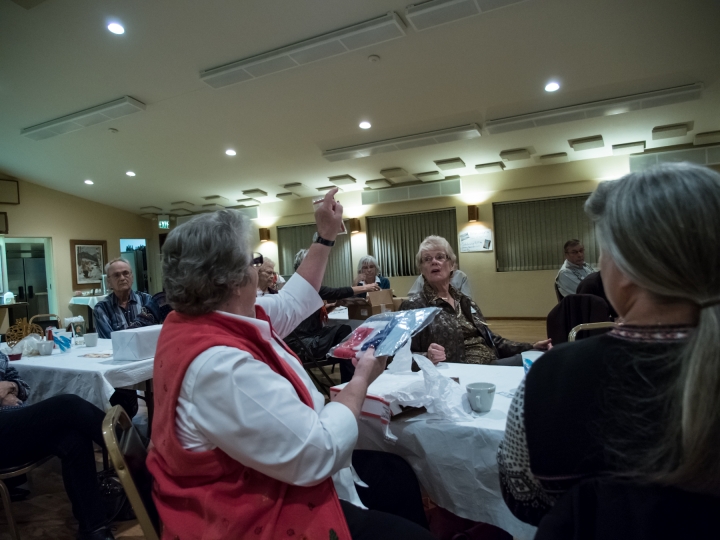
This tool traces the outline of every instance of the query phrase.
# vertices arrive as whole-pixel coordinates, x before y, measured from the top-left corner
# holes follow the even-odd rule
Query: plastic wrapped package
[[[339,358],[351,359],[371,347],[375,348],[375,356],[393,356],[409,342],[413,335],[420,331],[430,324],[440,309],[435,307],[404,311],[380,313],[369,318],[338,345],[329,351],[328,355]]]

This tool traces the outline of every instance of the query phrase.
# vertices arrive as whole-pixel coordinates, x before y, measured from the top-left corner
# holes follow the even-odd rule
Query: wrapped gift
[[[142,360],[155,357],[157,345],[162,325],[154,325],[143,327],[112,332],[111,336],[112,342],[114,360],[135,361]]]

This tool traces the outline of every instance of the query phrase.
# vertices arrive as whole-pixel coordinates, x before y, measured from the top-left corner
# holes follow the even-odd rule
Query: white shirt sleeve
[[[351,411],[344,405],[330,402],[318,412],[302,403],[291,383],[245,351],[228,347],[214,347],[197,357],[187,370],[181,389],[178,412],[214,445],[241,463],[273,478],[293,485],[308,486],[315,485],[351,464],[351,456],[358,437],[357,421]]]
[[[323,302],[318,293],[303,277],[295,273],[277,294],[266,295],[256,298],[256,304],[261,306],[269,317],[274,330],[280,337],[284,338],[298,326],[303,320],[323,306]]]

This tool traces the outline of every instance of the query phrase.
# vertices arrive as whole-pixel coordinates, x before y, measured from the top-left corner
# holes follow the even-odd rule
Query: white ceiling
[[[395,11],[402,17],[411,0],[205,0],[47,0],[29,11],[8,0],[0,0],[0,169],[7,174],[82,197],[139,213],[142,206],[154,205],[168,212],[172,201],[184,200],[200,205],[204,196],[221,195],[232,201],[243,198],[241,191],[260,187],[274,197],[286,183],[300,182],[312,188],[328,185],[327,177],[348,174],[363,182],[381,177],[379,170],[399,166],[412,173],[436,170],[433,160],[461,157],[469,167],[460,174],[473,174],[475,164],[498,161],[501,150],[525,147],[537,155],[567,151],[571,160],[610,155],[610,145],[645,140],[648,148],[692,142],[695,133],[720,130],[720,2],[713,0],[531,0],[421,32],[408,27],[404,38],[220,89],[212,89],[199,79],[199,72]],[[659,108],[496,135],[483,134],[482,138],[332,163],[322,158],[322,150],[521,114],[698,82],[705,84],[701,100]],[[127,94],[147,105],[147,111],[36,142],[20,135],[21,129],[119,98]],[[692,121],[692,131],[684,138],[652,141],[653,126]],[[574,154],[567,140],[601,134],[606,148]],[[105,27],[113,17],[125,24],[125,35],[112,35]],[[543,88],[553,78],[563,86],[551,95]],[[374,126],[365,132],[357,127],[362,119]],[[225,157],[225,148],[237,149],[237,157]],[[368,62],[368,55],[380,55],[380,62]],[[125,176],[127,169],[137,172],[135,179]]]

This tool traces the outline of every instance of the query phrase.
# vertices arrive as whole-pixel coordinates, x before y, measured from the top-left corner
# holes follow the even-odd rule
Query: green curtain
[[[278,227],[278,242],[280,275],[288,276],[294,273],[293,265],[295,256],[299,250],[306,249],[311,245],[313,236],[317,229],[315,224]],[[323,285],[331,287],[344,287],[352,285],[354,273],[352,267],[350,234],[337,235],[335,246],[332,248],[323,281]]]
[[[444,237],[450,244],[458,256],[457,226],[455,208],[436,211],[367,218],[367,237],[369,253],[377,259],[382,275],[389,277],[400,276],[413,276],[419,274],[414,260],[420,244],[427,236],[435,235]]]
[[[576,238],[585,246],[586,261],[593,266],[597,265],[599,250],[594,223],[588,218],[583,209],[584,204],[589,195],[506,203],[493,203],[497,266],[498,272],[559,269],[564,259],[563,245],[568,240]]]

